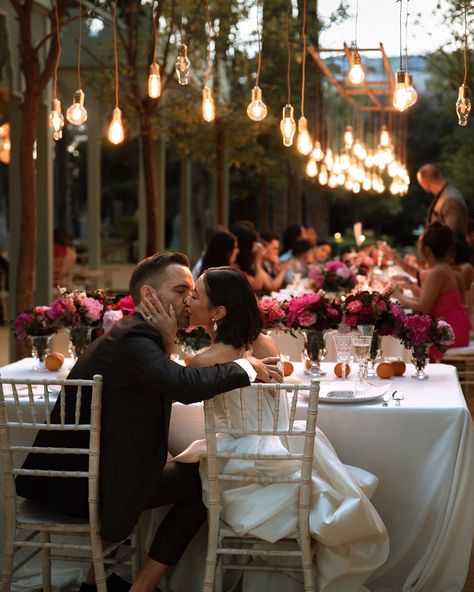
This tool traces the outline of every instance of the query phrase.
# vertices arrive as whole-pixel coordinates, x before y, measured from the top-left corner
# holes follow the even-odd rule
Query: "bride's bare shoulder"
[[[197,368],[209,366],[214,364],[213,356],[209,354],[209,349],[207,349],[194,355],[187,365],[188,368]]]
[[[280,356],[280,351],[277,345],[273,339],[268,335],[261,333],[259,335],[253,343],[253,355],[257,358],[262,359],[266,357],[273,356]]]
[[[211,366],[215,364],[228,362],[240,357],[239,353],[235,351],[235,349],[230,346],[226,346],[222,344],[213,344],[207,349],[195,355],[186,367],[193,368],[198,368]]]

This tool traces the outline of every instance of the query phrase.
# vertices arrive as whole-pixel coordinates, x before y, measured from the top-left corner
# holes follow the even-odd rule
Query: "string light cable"
[[[468,50],[467,41],[467,16],[468,0],[464,0],[463,4],[464,10],[464,46],[463,50],[464,68],[464,77],[462,85],[458,88],[458,98],[456,102],[456,111],[458,118],[458,122],[460,126],[467,126],[468,118],[471,108],[471,102],[469,96],[469,90],[467,84],[467,54]]]
[[[155,13],[155,2],[153,0],[151,4],[151,10],[153,31],[154,43],[153,61],[149,68],[148,85],[148,96],[151,98],[156,99],[160,97],[161,93],[161,82],[160,67],[156,60],[157,42],[157,16]]]
[[[80,69],[81,65],[82,28],[82,0],[79,0],[79,33],[77,57],[77,68],[78,90],[74,93],[73,102],[66,112],[66,119],[73,125],[78,126],[83,124],[87,119],[87,112],[84,106],[85,95],[82,89]]]
[[[115,75],[115,107],[113,111],[112,118],[108,132],[108,138],[110,142],[116,145],[121,143],[124,139],[124,132],[121,111],[119,107],[119,82],[118,61],[117,38],[117,0],[114,2],[113,25],[113,43],[114,53]]]
[[[267,116],[267,108],[265,104],[262,100],[262,92],[259,86],[259,82],[261,67],[261,39],[260,34],[259,11],[259,0],[256,0],[257,22],[257,31],[258,53],[257,59],[258,61],[255,86],[252,90],[251,97],[251,101],[247,108],[247,114],[250,119],[254,121],[261,121]]]
[[[58,6],[56,0],[55,7],[55,26],[57,45],[57,54],[53,76],[53,97],[51,103],[51,111],[49,115],[49,125],[53,133],[53,137],[56,141],[62,138],[62,130],[64,126],[64,117],[61,111],[61,104],[57,96],[57,83],[58,69],[62,50],[60,33],[59,16]]]
[[[290,77],[291,69],[291,50],[289,38],[289,19],[291,8],[291,0],[288,0],[287,5],[286,23],[285,26],[287,50],[287,102],[282,111],[282,118],[280,122],[280,129],[282,134],[283,144],[286,147],[290,147],[293,143],[293,139],[296,129],[296,124],[294,118],[294,109],[291,103],[291,81]]]
[[[205,6],[208,30],[207,51],[207,66],[205,74],[204,85],[202,93],[202,109],[203,117],[206,122],[211,122],[215,120],[215,105],[211,90],[208,84],[211,68],[211,34],[212,30],[208,2],[208,0],[205,0]]]
[[[308,123],[304,113],[305,91],[306,56],[306,24],[307,4],[307,0],[303,0],[303,14],[302,31],[303,45],[302,68],[301,106],[301,115],[298,121],[297,151],[304,155],[308,155],[312,151],[313,145],[308,129]]]

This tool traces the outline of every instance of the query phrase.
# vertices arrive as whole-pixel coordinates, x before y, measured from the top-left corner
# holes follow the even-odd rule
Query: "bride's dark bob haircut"
[[[213,306],[224,306],[227,312],[226,316],[218,322],[216,341],[236,347],[250,346],[260,333],[262,329],[262,321],[255,294],[245,275],[239,270],[229,267],[208,268],[203,275],[204,283],[207,296]]]

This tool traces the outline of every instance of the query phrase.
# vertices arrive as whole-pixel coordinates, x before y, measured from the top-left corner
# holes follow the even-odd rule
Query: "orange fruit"
[[[290,376],[293,372],[294,371],[294,367],[292,363],[288,361],[284,361],[283,364],[284,374],[285,378],[286,376]]]
[[[342,378],[343,374],[343,367],[341,362],[340,362],[335,365],[334,370],[335,375],[339,378]],[[345,377],[349,376],[351,370],[350,365],[346,363],[345,366]]]
[[[381,362],[377,367],[377,374],[380,378],[387,379],[393,377],[394,373],[394,371],[391,363],[387,362]]]
[[[185,355],[184,360],[186,366],[188,365],[193,358],[193,356],[188,354],[189,355]]]
[[[392,367],[394,375],[397,376],[401,376],[405,373],[406,369],[406,365],[404,361],[400,360],[396,360],[391,362]]]
[[[45,358],[45,366],[48,370],[52,371],[56,371],[60,369],[64,362],[64,357],[62,353],[56,352],[52,352],[47,354]]]
[[[311,361],[309,359],[305,359],[305,367],[306,369],[310,369],[311,365]]]

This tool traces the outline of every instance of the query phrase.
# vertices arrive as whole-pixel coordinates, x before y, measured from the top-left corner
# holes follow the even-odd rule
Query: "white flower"
[[[103,327],[105,333],[114,325],[114,323],[123,318],[123,310],[109,310],[104,313],[103,318]]]

